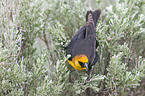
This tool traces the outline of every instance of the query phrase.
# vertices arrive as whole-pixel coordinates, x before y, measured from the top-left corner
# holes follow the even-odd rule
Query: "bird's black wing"
[[[81,31],[77,37],[77,40],[75,37],[75,42],[74,42],[75,44],[73,45],[71,50],[72,56],[73,57],[77,55],[82,54],[86,55],[88,57],[89,61],[92,61],[93,57],[94,58],[96,46],[96,37],[95,28],[92,23],[89,23],[85,24],[85,30]]]
[[[83,26],[82,28],[78,30],[78,31],[73,37],[67,47],[66,54],[68,54],[72,55],[72,50],[74,46],[75,45],[79,42],[85,38],[86,32],[86,27],[88,26]]]

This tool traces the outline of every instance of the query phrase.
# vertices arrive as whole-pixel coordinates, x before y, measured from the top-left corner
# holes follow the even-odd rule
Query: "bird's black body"
[[[88,11],[86,15],[86,24],[80,29],[78,31],[74,36],[71,41],[68,45],[67,47],[66,54],[70,54],[71,56],[70,60],[75,56],[81,54],[82,54],[86,55],[88,59],[88,64],[89,62],[88,66],[90,70],[92,66],[96,63],[98,59],[98,55],[96,49],[97,48],[99,44],[97,40],[96,39],[96,33],[95,29],[96,31],[95,27],[96,29],[96,24],[101,13],[101,11],[99,10],[97,10],[93,12],[92,11]]]

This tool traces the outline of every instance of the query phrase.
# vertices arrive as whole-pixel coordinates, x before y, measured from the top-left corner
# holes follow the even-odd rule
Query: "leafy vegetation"
[[[95,4],[95,7],[90,6],[90,1],[80,0],[2,0],[0,3],[0,28],[1,32],[0,37],[0,96],[9,96],[18,95],[26,96],[30,95],[55,96],[72,96],[77,95],[81,96],[106,95],[114,96],[123,95],[130,95],[141,96],[145,95],[145,69],[145,7],[145,0],[117,0],[113,3],[106,5],[106,1],[98,0],[92,0],[93,4]],[[65,54],[65,50],[61,46],[67,45],[70,40],[80,27],[85,24],[85,15],[88,9],[95,10],[99,8],[102,12],[102,13],[96,28],[97,37],[96,37],[99,42],[99,48],[97,49],[99,53],[99,62],[94,66],[92,74],[92,78],[85,85],[84,83],[87,77],[85,71],[76,72],[67,62],[67,58],[68,58]]]

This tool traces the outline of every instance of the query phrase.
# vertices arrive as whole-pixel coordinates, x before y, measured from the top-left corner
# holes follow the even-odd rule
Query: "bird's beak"
[[[88,69],[88,64],[86,63],[84,63],[86,68],[86,72]]]

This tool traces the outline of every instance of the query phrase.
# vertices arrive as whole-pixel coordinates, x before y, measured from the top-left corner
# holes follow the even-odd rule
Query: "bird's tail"
[[[86,18],[86,22],[90,20],[91,19],[93,19],[95,27],[96,27],[96,25],[101,13],[101,12],[98,8],[98,10],[93,11],[95,12],[89,11],[87,11]],[[90,14],[91,14],[91,15],[90,16]]]

